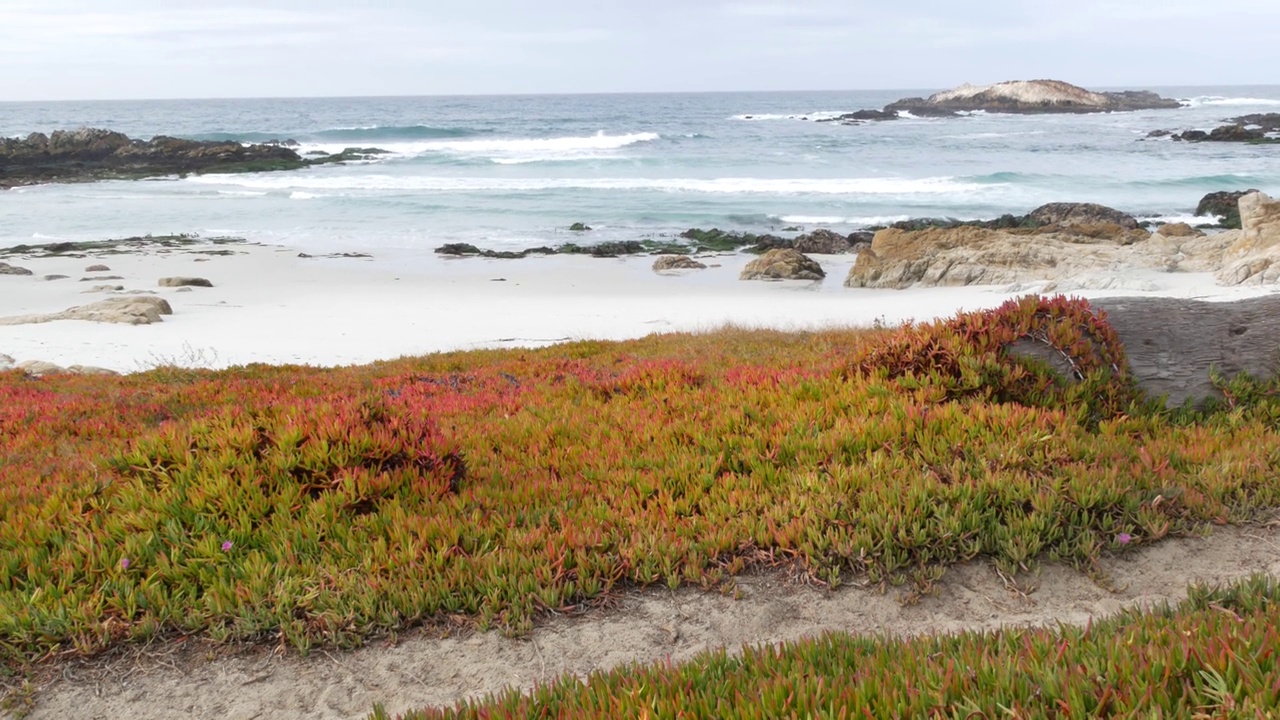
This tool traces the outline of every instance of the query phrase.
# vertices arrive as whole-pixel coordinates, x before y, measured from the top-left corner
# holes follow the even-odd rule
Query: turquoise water
[[[856,126],[814,122],[819,118],[884,104],[922,91],[791,93],[0,103],[0,136],[83,126],[112,128],[136,137],[164,134],[203,139],[297,139],[306,151],[371,145],[392,151],[374,162],[293,172],[31,187],[0,193],[0,245],[46,239],[73,240],[155,233],[233,234],[323,251],[392,249],[429,258],[432,247],[458,240],[500,249],[569,241],[565,228],[579,220],[596,228],[588,240],[632,239],[674,233],[692,226],[765,231],[795,224],[848,230],[908,217],[986,218],[1055,201],[1096,201],[1144,216],[1185,217],[1205,192],[1253,187],[1280,194],[1280,145],[1188,144],[1142,139],[1152,129],[1211,128],[1224,118],[1252,112],[1280,112],[1280,87],[1149,88],[1187,101],[1183,109],[1107,115],[1010,116],[981,114],[955,119],[912,119]]]

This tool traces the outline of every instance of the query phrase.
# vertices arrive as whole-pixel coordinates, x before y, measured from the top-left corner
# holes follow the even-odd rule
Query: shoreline
[[[166,365],[219,368],[254,363],[339,366],[434,353],[492,348],[536,347],[574,340],[625,340],[657,333],[706,331],[727,325],[785,330],[891,325],[948,316],[960,311],[996,307],[1007,299],[1043,290],[1049,283],[877,290],[844,288],[843,281],[857,255],[812,255],[828,274],[824,281],[740,281],[737,275],[756,255],[714,252],[699,256],[709,269],[662,276],[651,269],[653,256],[598,258],[564,255],[510,260],[475,258],[435,258],[422,251],[388,251],[370,258],[302,258],[298,248],[240,243],[148,249],[120,254],[100,251],[57,257],[10,256],[6,261],[33,271],[33,276],[0,276],[0,317],[54,312],[137,291],[156,294],[171,303],[174,313],[156,324],[136,326],[75,320],[0,326],[0,353],[20,362],[39,360],[63,366],[82,365],[129,373]],[[1130,270],[1059,285],[1050,291],[1090,298],[1124,296],[1234,300],[1271,293],[1268,287],[1227,287],[1215,285],[1211,274]],[[159,277],[207,277],[213,288],[158,288]],[[99,283],[124,287],[122,293],[84,293]],[[84,268],[101,262],[111,269],[104,273],[86,273]],[[117,276],[118,280],[79,281],[96,275]],[[48,274],[69,275],[68,279],[41,281]],[[232,255],[202,255],[215,249]]]

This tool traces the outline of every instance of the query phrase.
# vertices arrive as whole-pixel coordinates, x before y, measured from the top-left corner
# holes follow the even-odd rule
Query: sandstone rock
[[[74,307],[59,313],[40,315],[31,315],[0,318],[0,325],[13,325],[43,323],[61,320],[84,320],[89,321],[138,325],[162,322],[162,315],[172,314],[172,308],[166,300],[155,296],[128,296],[111,298],[87,305]]]
[[[4,262],[0,262],[0,275],[27,276],[33,275],[33,272],[27,268],[12,266]]]
[[[1204,232],[1185,223],[1178,223],[1167,223],[1157,228],[1157,233],[1162,236],[1172,238],[1203,237]]]
[[[20,370],[33,377],[40,377],[48,375],[62,374],[67,371],[60,366],[52,363],[41,361],[27,361],[17,365],[16,369]]]
[[[748,263],[740,275],[740,280],[780,280],[785,279],[808,280],[823,280],[825,273],[819,264],[801,253],[793,249],[776,249],[769,251],[759,258]]]
[[[653,265],[653,271],[658,272],[692,269],[706,269],[706,265],[693,259],[686,255],[665,255],[658,258]]]
[[[1130,215],[1105,206],[1091,203],[1050,203],[1033,210],[1028,217],[1040,225],[1055,225],[1060,227],[1116,225],[1127,230],[1139,229],[1138,221]]]
[[[1220,283],[1228,285],[1253,284],[1274,284],[1280,280],[1280,203],[1259,191],[1243,196],[1239,201],[1239,211],[1242,223],[1239,239],[1227,248],[1223,255],[1223,267],[1214,275]]]
[[[77,365],[72,365],[66,369],[68,373],[79,375],[116,376],[118,376],[120,373],[109,369],[91,366]]]
[[[111,267],[101,264],[95,264],[89,266],[85,268],[85,272],[109,272]]]
[[[201,287],[210,288],[214,286],[210,281],[204,278],[192,277],[168,277],[159,279],[159,287]]]
[[[829,230],[820,229],[808,234],[799,236],[794,239],[793,246],[795,250],[802,253],[825,254],[842,254],[850,251],[851,245],[847,238]]]

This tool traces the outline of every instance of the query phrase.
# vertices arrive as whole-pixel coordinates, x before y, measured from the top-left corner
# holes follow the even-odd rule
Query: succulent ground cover
[[[304,651],[316,645],[346,646],[421,623],[460,622],[520,633],[546,610],[569,612],[606,600],[619,587],[656,584],[727,589],[745,569],[779,565],[829,587],[856,573],[916,599],[952,564],[985,555],[1013,574],[1043,558],[1066,559],[1088,572],[1099,555],[1280,506],[1274,467],[1280,455],[1279,407],[1263,383],[1232,382],[1225,407],[1197,415],[1165,412],[1138,396],[1126,377],[1123,353],[1109,329],[1081,302],[1030,298],[1001,309],[903,329],[789,334],[765,331],[659,336],[623,343],[579,342],[538,350],[455,353],[342,369],[252,366],[217,372],[169,368],[123,378],[0,376],[0,655],[9,670],[56,657],[93,654],[118,644],[186,634],[287,644]],[[1002,351],[1013,340],[1045,343],[1061,353],[1073,382]]]
[[[776,647],[749,648],[734,656],[721,649],[680,665],[628,666],[580,680],[564,679],[525,694],[513,692],[444,709],[407,713],[403,720],[446,720],[550,717],[565,718],[1039,718],[1128,717],[1159,718],[1271,718],[1280,706],[1280,592],[1274,578],[1256,577],[1231,588],[1193,588],[1184,604],[1147,613],[1130,611],[1088,627],[1016,629],[900,640],[835,634]],[[389,716],[378,708],[372,720],[384,720]]]

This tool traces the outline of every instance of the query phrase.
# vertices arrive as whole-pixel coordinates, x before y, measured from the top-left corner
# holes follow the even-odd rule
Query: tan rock
[[[806,280],[823,280],[825,273],[819,264],[801,253],[793,249],[775,249],[767,252],[759,258],[748,263],[740,275],[740,280],[781,280],[785,279]]]
[[[159,279],[159,287],[213,287],[212,282],[204,278],[192,277],[168,277]]]
[[[1280,202],[1260,192],[1252,192],[1241,197],[1239,201],[1242,228],[1239,232],[1237,240],[1225,249],[1221,267],[1216,274],[1216,278],[1220,283],[1228,285],[1252,284],[1274,284],[1280,280]]]
[[[1203,237],[1204,232],[1186,223],[1178,222],[1180,223],[1168,223],[1160,226],[1156,232],[1163,237],[1174,238]]]
[[[67,371],[62,367],[52,363],[41,361],[27,361],[17,365],[17,369],[22,371],[31,376],[38,377],[49,375],[62,374]]]
[[[92,287],[89,289],[82,292],[81,294],[103,293],[123,291],[125,288],[121,285],[98,285]]]
[[[14,358],[4,354],[0,354],[0,372],[6,371],[14,368],[15,362]]]
[[[85,267],[85,272],[110,272],[110,267],[102,264],[96,264]]]
[[[13,325],[43,323],[61,320],[77,320],[138,325],[143,324],[150,324],[162,321],[161,315],[172,314],[172,309],[168,302],[162,298],[142,295],[138,296],[114,297],[87,305],[70,308],[59,313],[0,318],[0,325]]]
[[[67,368],[67,372],[71,374],[84,375],[111,376],[118,376],[120,373],[109,369],[91,366],[77,365],[73,365]]]
[[[686,255],[663,255],[656,260],[653,265],[654,272],[662,272],[675,270],[698,269],[707,269],[706,265],[693,259]]]
[[[0,275],[28,276],[33,274],[33,272],[26,268],[10,265],[4,262],[0,262]]]

